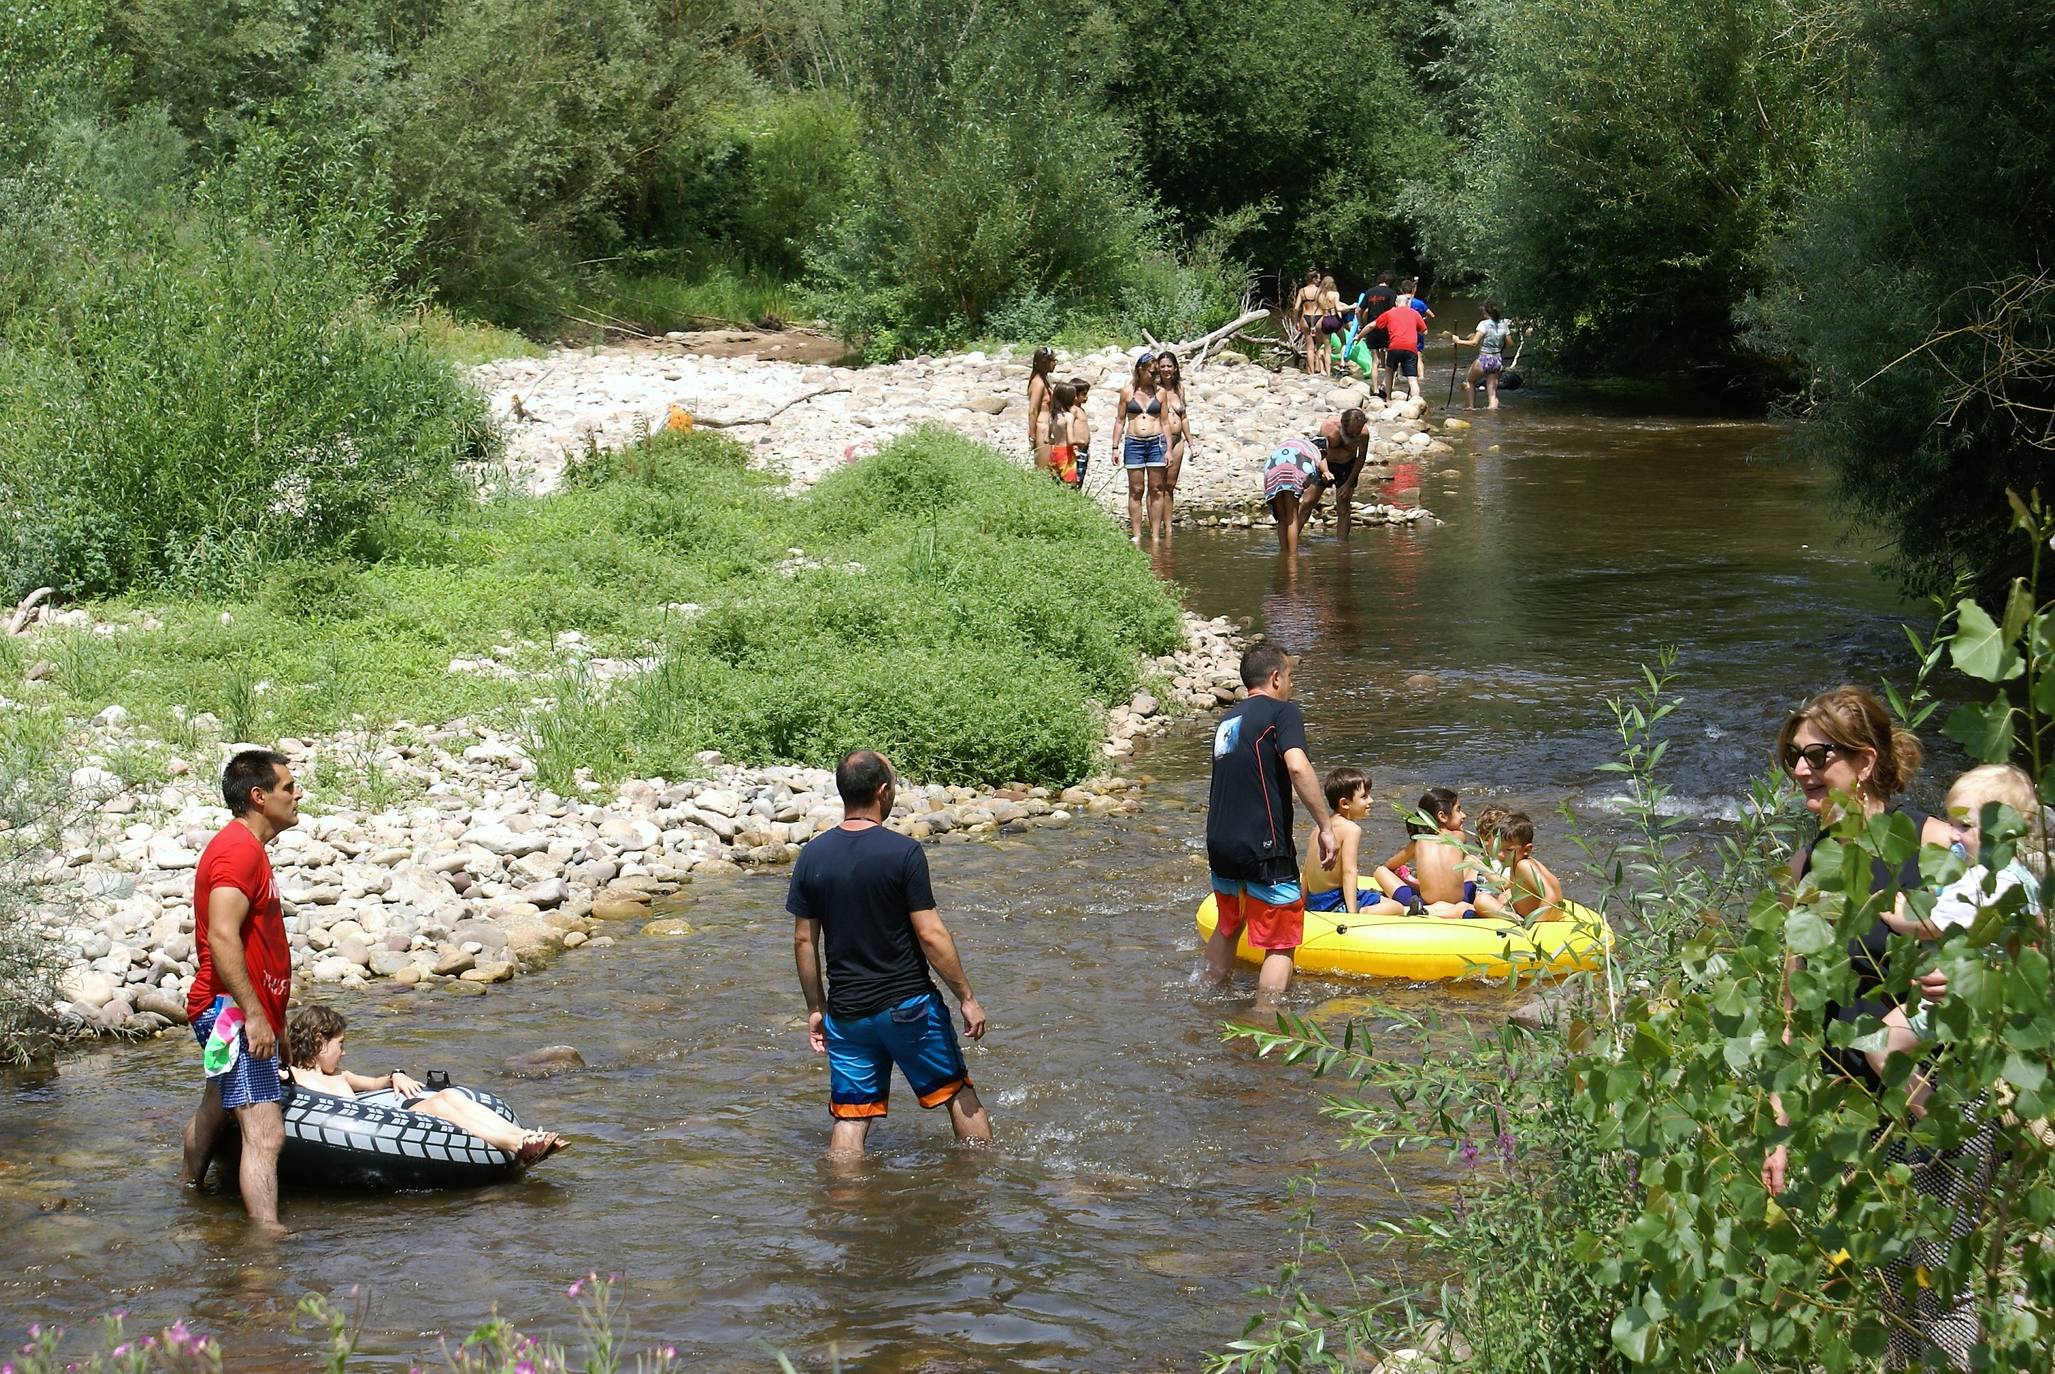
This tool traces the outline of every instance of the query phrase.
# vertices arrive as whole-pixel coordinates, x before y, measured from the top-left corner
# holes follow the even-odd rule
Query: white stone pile
[[[723,430],[753,450],[755,464],[803,486],[923,424],[938,423],[1028,462],[1025,410],[1026,358],[973,352],[853,369],[743,357],[692,355],[690,334],[646,344],[496,361],[471,370],[507,437],[507,462],[516,481],[542,492],[559,484],[567,461],[592,447],[616,448],[643,432],[663,427],[675,406],[701,420],[729,422],[772,416],[768,423]],[[1311,431],[1325,415],[1350,407],[1364,408],[1372,421],[1374,466],[1453,450],[1428,429],[1427,406],[1409,398],[1381,403],[1362,381],[1271,370],[1225,353],[1187,374],[1194,446],[1177,489],[1181,522],[1232,523],[1260,506],[1262,464],[1282,441]],[[1079,355],[1058,354],[1057,379],[1081,376],[1092,383],[1093,460],[1086,487],[1110,509],[1124,509],[1126,492],[1111,459],[1111,432],[1119,389],[1129,375],[1128,355],[1109,348]],[[1372,523],[1432,519],[1408,507],[1364,505],[1360,517]]]
[[[650,918],[654,900],[703,875],[789,862],[804,842],[843,819],[830,773],[802,767],[741,767],[710,753],[698,756],[702,778],[629,780],[607,795],[587,781],[576,799],[543,790],[519,735],[462,719],[429,728],[400,723],[374,738],[361,731],[277,743],[301,777],[317,780],[298,827],[280,836],[271,850],[299,981],[354,986],[374,979],[474,992],[571,947],[612,944],[614,928],[656,936],[690,935],[689,921]],[[77,1032],[155,1032],[185,1021],[185,995],[194,973],[193,878],[201,849],[229,818],[212,780],[239,745],[222,739],[193,760],[171,758],[161,781],[129,786],[108,767],[108,759],[142,740],[120,707],[108,707],[86,725],[91,743],[71,781],[96,806],[49,861],[78,900],[75,910],[44,923],[43,937],[64,943],[68,963],[55,1012]],[[1071,788],[904,786],[892,826],[918,839],[959,840],[1068,824],[1072,818],[1134,809],[1134,783],[1112,775]],[[1185,645],[1152,665],[1167,683],[1168,706],[1145,690],[1109,710],[1103,752],[1111,762],[1176,715],[1223,706],[1241,695],[1235,669],[1242,645],[1234,624],[1187,615]],[[373,809],[319,794],[324,757],[371,764],[394,802]],[[219,732],[211,717],[200,715],[193,729]]]

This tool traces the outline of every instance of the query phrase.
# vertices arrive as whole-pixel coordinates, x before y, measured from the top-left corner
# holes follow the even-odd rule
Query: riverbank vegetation
[[[476,719],[526,727],[545,785],[568,791],[579,768],[601,784],[630,776],[689,776],[702,749],[753,762],[829,766],[856,741],[875,745],[922,781],[1070,783],[1093,771],[1104,730],[1096,703],[1122,702],[1140,685],[1143,660],[1180,644],[1179,606],[1138,554],[1089,502],[949,432],[926,429],[794,496],[747,466],[743,447],[712,433],[650,435],[622,452],[589,454],[561,494],[402,504],[380,511],[338,549],[241,566],[202,600],[161,595],[181,580],[84,607],[100,625],[0,641],[0,672],[14,694],[81,720],[115,704],[164,744],[113,763],[151,781],[169,753],[196,744],[195,716],[208,711],[234,740]]]
[[[1304,1249],[1311,1260],[1339,1253],[1347,1264],[1295,1263],[1219,1370],[1345,1370],[1354,1351],[1418,1345],[1445,1367],[1504,1374],[1548,1368],[1789,1371],[1878,1369],[1894,1339],[1920,1348],[1922,1324],[1954,1312],[1969,1369],[2042,1368],[2055,1315],[2055,1129],[2055,975],[2040,918],[2052,888],[1993,899],[1974,925],[1933,943],[1896,940],[1883,998],[1906,1003],[1915,975],[1937,968],[1949,981],[1926,1041],[1935,1088],[1922,1117],[1908,1111],[1912,1059],[1889,1060],[1880,1099],[1821,1064],[1825,1048],[1879,1044],[1877,1025],[1828,1024],[1823,1008],[1848,1003],[1855,974],[1848,950],[1895,894],[1868,891],[1873,858],[1895,873],[1920,839],[1904,815],[1844,821],[1819,838],[1811,883],[1791,902],[1781,874],[1802,834],[1788,788],[1764,778],[1740,822],[1709,845],[1669,808],[1659,775],[1669,680],[1651,674],[1645,692],[1615,705],[1637,836],[1593,865],[1621,940],[1613,966],[1542,998],[1538,1028],[1472,1029],[1466,1047],[1414,1063],[1381,1057],[1375,1041],[1419,1033],[1417,1018],[1379,1010],[1338,1035],[1289,1017],[1276,1032],[1230,1031],[1336,1082],[1325,1108],[1358,1151],[1449,1150],[1462,1170],[1457,1201],[1374,1232],[1342,1231],[1314,1204]],[[1946,661],[1982,690],[1942,727],[1979,762],[2023,762],[2050,796],[2055,766],[2046,749],[2055,708],[2055,608],[2020,586],[1992,614],[1967,601],[1922,656],[1921,681]],[[2047,820],[1990,806],[1982,818],[1985,865],[2046,849]],[[1942,721],[1936,701],[1920,688],[1896,703],[1915,727]],[[2051,519],[2041,509],[2019,510],[2020,542],[2045,550]],[[1789,1150],[1785,1191],[1772,1196],[1761,1175],[1770,1149]],[[1932,849],[1921,860],[1929,883],[1960,875],[1962,861]],[[1942,1167],[1963,1171],[1952,1207],[1933,1183]]]
[[[1183,338],[1233,316],[1257,274],[1270,297],[1317,264],[1356,287],[1387,266],[1498,297],[1535,328],[1534,361],[1564,372],[1694,376],[1802,418],[1798,441],[1841,474],[1844,506],[1894,546],[1890,567],[1913,591],[1941,591],[1964,571],[2004,583],[1996,497],[2035,479],[2048,448],[2050,315],[2041,240],[2055,178],[2049,102],[2055,17],[2002,0],[1696,0],[1537,7],[1506,0],[1194,0],[1161,13],[1075,0],[1027,13],[951,0],[853,0],[771,7],[618,0],[578,8],[327,0],[286,9],[200,0],[39,0],[0,39],[11,100],[0,114],[0,309],[9,339],[88,312],[125,254],[193,261],[217,223],[224,179],[274,209],[233,229],[261,253],[288,208],[303,240],[344,232],[360,294],[312,293],[343,338],[386,304],[429,305],[540,339],[820,316],[871,357],[1002,340]],[[1935,67],[1977,75],[1957,99],[1930,99]],[[275,420],[292,391],[243,367]],[[268,347],[288,372],[311,342],[302,330]],[[146,423],[158,395],[102,388]],[[234,319],[241,304],[226,283],[195,296]],[[431,406],[428,445],[448,443],[446,410]],[[106,342],[141,349],[139,327]]]

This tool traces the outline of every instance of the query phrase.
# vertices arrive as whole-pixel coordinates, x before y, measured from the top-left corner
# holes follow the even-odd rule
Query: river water
[[[123,1307],[152,1322],[183,1314],[228,1344],[231,1368],[284,1368],[312,1349],[290,1312],[304,1291],[361,1292],[364,1366],[398,1368],[499,1310],[530,1330],[576,1334],[564,1287],[586,1271],[617,1272],[635,1330],[712,1369],[770,1369],[775,1346],[806,1370],[1188,1370],[1236,1334],[1295,1242],[1290,1182],[1319,1165],[1330,1230],[1438,1205],[1456,1170],[1439,1149],[1380,1164],[1337,1154],[1304,1076],[1220,1040],[1247,1003],[1194,981],[1206,736],[1189,728],[1147,748],[1130,769],[1155,779],[1138,817],[932,850],[936,887],[993,1025],[970,1059],[999,1136],[990,1152],[951,1150],[945,1121],[901,1098],[855,1174],[824,1169],[826,1072],[804,1048],[778,875],[697,883],[679,905],[699,933],[685,940],[627,937],[475,998],[374,989],[348,1002],[354,1068],[439,1068],[496,1090],[576,1143],[521,1184],[446,1196],[287,1199],[292,1236],[273,1252],[246,1241],[233,1194],[187,1199],[175,1187],[178,1132],[196,1089],[195,1050],[184,1040],[76,1053],[44,1083],[0,1082],[0,1213],[22,1268],[0,1267],[0,1335]],[[1611,719],[1605,707],[1667,643],[1679,651],[1670,778],[1684,811],[1728,815],[1785,710],[1817,684],[1904,674],[1900,608],[1824,511],[1822,485],[1802,469],[1749,462],[1776,434],[1764,424],[1629,412],[1527,391],[1479,424],[1457,455],[1394,471],[1385,498],[1426,503],[1446,524],[1312,539],[1297,568],[1280,567],[1268,531],[1181,535],[1160,563],[1200,612],[1245,615],[1295,651],[1316,766],[1370,765],[1380,794],[1370,848],[1400,839],[1387,804],[1435,783],[1530,810],[1541,825],[1540,851],[1580,888],[1555,807],[1568,800],[1601,841],[1614,826]],[[1295,1006],[1332,1022],[1380,1003],[1485,1018],[1504,1013],[1508,990],[1299,981]],[[577,1045],[592,1068],[542,1081],[508,1080],[496,1067],[508,1053],[560,1041]]]

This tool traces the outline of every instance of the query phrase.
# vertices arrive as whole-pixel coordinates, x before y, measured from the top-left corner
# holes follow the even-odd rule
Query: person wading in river
[[[874,751],[855,750],[840,760],[835,776],[847,819],[802,848],[790,881],[786,908],[793,916],[796,965],[807,1008],[811,1047],[829,1057],[832,1128],[828,1156],[845,1159],[861,1156],[870,1122],[887,1114],[891,1069],[896,1062],[924,1109],[946,1105],[957,1141],[984,1145],[992,1139],[989,1119],[972,1084],[947,1008],[928,975],[931,967],[957,997],[966,1035],[980,1040],[987,1029],[985,1013],[971,990],[952,937],[938,915],[924,852],[917,842],[884,827],[893,807],[897,781],[888,762]],[[826,992],[821,975],[823,945],[826,964]]]
[[[1218,919],[1204,951],[1209,975],[1223,985],[1231,979],[1237,937],[1246,925],[1251,946],[1265,952],[1258,979],[1257,1005],[1275,1002],[1286,991],[1293,971],[1293,953],[1301,942],[1305,904],[1294,840],[1292,793],[1296,793],[1314,820],[1318,865],[1328,868],[1337,856],[1336,837],[1323,792],[1307,754],[1303,716],[1292,701],[1292,671],[1288,656],[1273,644],[1258,644],[1243,653],[1239,672],[1249,695],[1226,714],[1216,728],[1206,828],[1207,854]]]
[[[284,1138],[279,1038],[284,1028],[293,969],[276,882],[265,848],[276,836],[297,825],[301,791],[284,756],[268,750],[247,750],[231,758],[221,788],[232,818],[206,847],[197,863],[194,900],[197,970],[188,994],[189,1025],[202,1047],[207,1076],[200,1103],[185,1130],[181,1182],[188,1188],[200,1187],[227,1112],[234,1112],[242,1139],[239,1173],[240,1191],[250,1219],[261,1231],[281,1233],[277,1212],[277,1164]]]

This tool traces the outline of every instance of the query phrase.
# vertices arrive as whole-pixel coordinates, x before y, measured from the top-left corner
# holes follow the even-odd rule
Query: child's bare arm
[[[1344,908],[1349,914],[1357,914],[1359,910],[1358,874],[1360,860],[1361,826],[1344,817],[1337,816],[1334,821],[1334,829],[1339,849],[1337,867]]]

